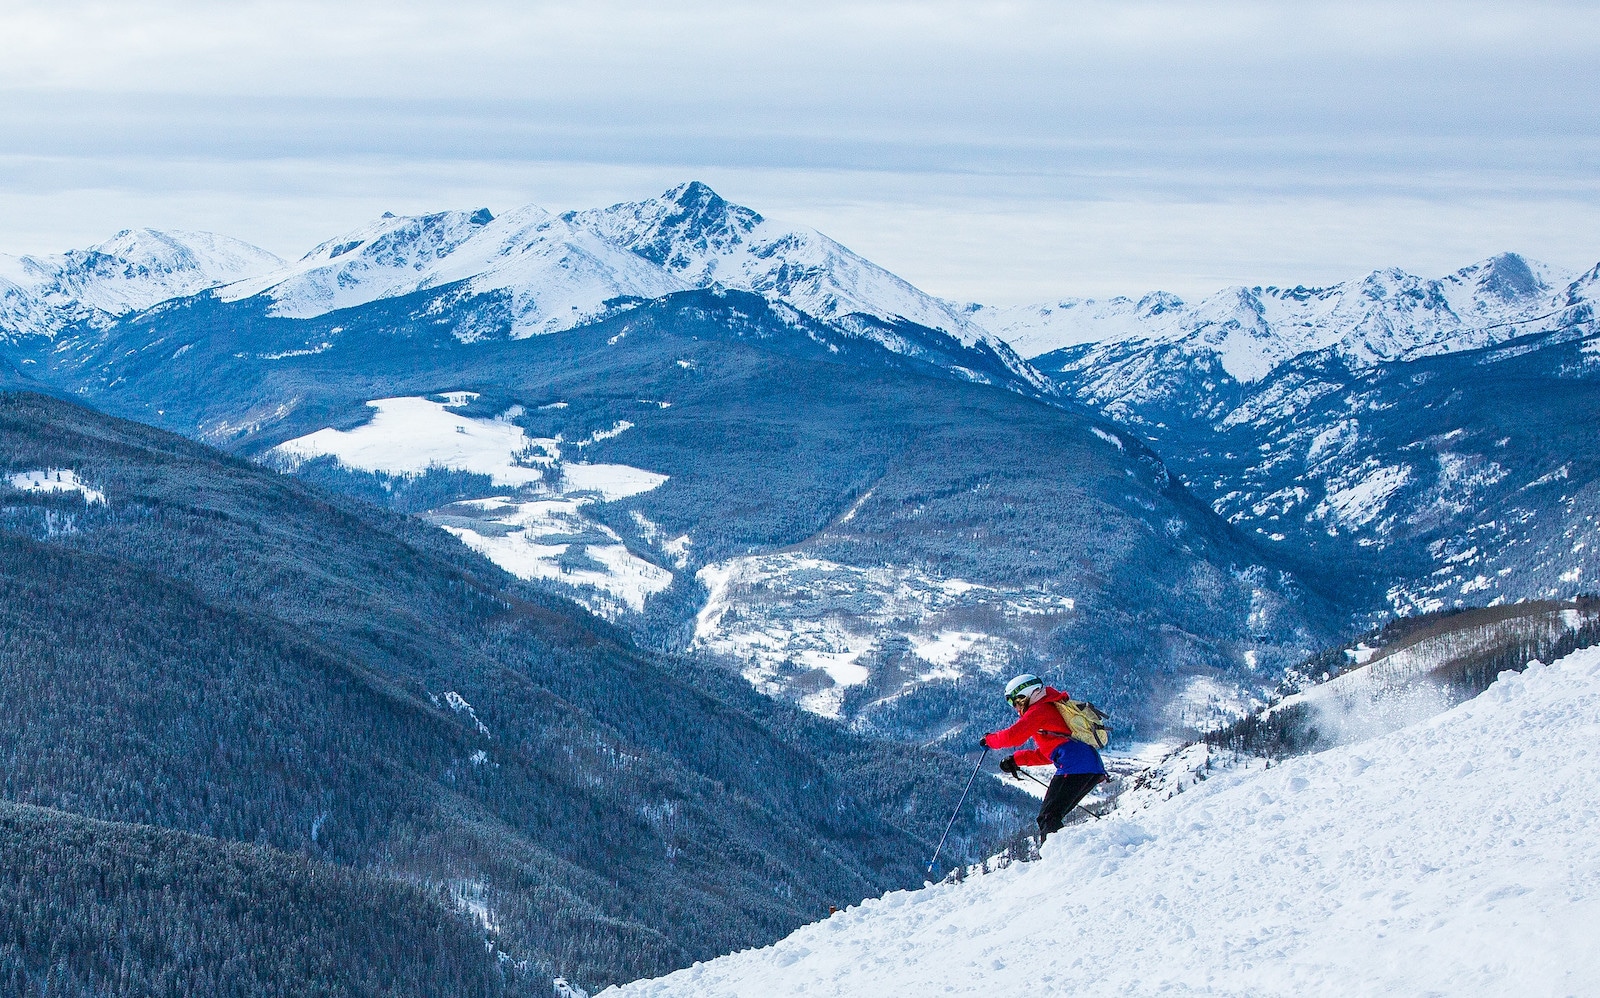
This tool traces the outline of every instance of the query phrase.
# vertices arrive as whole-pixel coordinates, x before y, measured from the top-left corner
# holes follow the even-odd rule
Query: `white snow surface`
[[[285,442],[272,450],[277,455],[295,461],[330,455],[348,468],[394,474],[422,474],[434,467],[490,475],[495,485],[521,485],[541,481],[554,456],[536,446],[520,427],[507,420],[471,418],[454,411],[462,402],[454,397],[442,403],[418,396],[372,400],[366,404],[377,411],[370,421],[351,430],[323,429]]]
[[[106,504],[105,493],[90,486],[79,478],[72,469],[42,469],[33,471],[11,474],[7,480],[12,489],[34,492],[77,492],[83,495],[85,502],[89,504]]]
[[[1593,845],[1600,818],[1600,649],[1587,649],[1552,664],[1502,676],[1486,693],[1439,716],[1388,735],[1271,767],[1223,772],[1143,811],[1072,825],[1047,841],[1041,860],[950,883],[868,899],[765,948],[736,953],[659,978],[607,990],[612,998],[820,995],[851,996],[963,994],[1272,995],[1582,995],[1600,987],[1600,948],[1593,945],[1593,926],[1600,924],[1600,853]]]

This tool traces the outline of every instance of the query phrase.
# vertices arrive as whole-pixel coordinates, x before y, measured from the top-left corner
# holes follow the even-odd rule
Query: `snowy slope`
[[[235,284],[221,293],[229,301],[266,293],[273,301],[272,314],[301,319],[466,280],[470,294],[504,293],[509,298],[513,335],[561,331],[607,313],[607,302],[620,297],[653,298],[689,287],[652,264],[534,205],[495,217],[486,210],[445,212],[413,217],[387,216],[319,245],[300,260],[277,271]]]
[[[1147,811],[1071,826],[1048,842],[1042,860],[919,891],[891,893],[834,915],[764,949],[744,951],[661,978],[604,992],[614,996],[871,995],[1085,993],[1142,995],[1377,994],[1587,994],[1600,985],[1600,952],[1592,944],[1592,926],[1600,923],[1600,858],[1591,845],[1600,813],[1600,785],[1593,779],[1600,726],[1600,648],[1498,680],[1484,695],[1410,729],[1269,768],[1218,775]]]
[[[1024,356],[1033,358],[1071,347],[1096,343],[1096,348],[1074,354],[1070,362],[1075,370],[1103,369],[1101,395],[1119,383],[1131,386],[1146,376],[1140,361],[1166,348],[1163,363],[1170,365],[1173,356],[1214,355],[1228,375],[1242,383],[1257,381],[1285,361],[1308,352],[1330,349],[1356,366],[1482,347],[1526,333],[1589,300],[1593,277],[1575,278],[1513,254],[1504,254],[1431,280],[1396,269],[1376,271],[1362,279],[1323,288],[1230,287],[1193,304],[1159,291],[1138,299],[1068,299],[1051,305],[967,308],[969,317],[1008,341]]]
[[[244,242],[214,233],[140,229],[121,231],[111,239],[88,248],[55,255],[0,258],[0,332],[16,335],[51,335],[72,321],[123,315],[280,267],[284,262],[271,253]]]

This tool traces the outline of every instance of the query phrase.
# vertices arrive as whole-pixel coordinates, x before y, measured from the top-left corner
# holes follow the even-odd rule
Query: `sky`
[[[693,178],[770,217],[817,228],[936,295],[999,304],[1166,289],[1191,297],[1233,284],[1322,285],[1393,265],[1432,276],[1509,249],[1575,272],[1600,260],[1600,3],[1149,2],[855,3],[583,3],[391,0],[76,3],[9,0],[0,5],[0,253],[59,252],[135,226],[221,231],[290,257],[380,214],[539,204],[556,211],[641,199]]]

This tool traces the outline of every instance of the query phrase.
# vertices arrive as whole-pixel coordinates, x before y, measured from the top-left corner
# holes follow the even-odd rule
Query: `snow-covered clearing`
[[[779,696],[797,679],[796,670],[822,670],[826,676],[799,676],[807,686],[822,686],[799,699],[803,707],[825,716],[838,716],[845,688],[867,681],[872,657],[903,639],[911,654],[928,667],[916,670],[919,681],[998,671],[1007,664],[1016,645],[1006,637],[1012,628],[1028,627],[1026,619],[1071,613],[1073,599],[1036,591],[1002,590],[957,579],[941,579],[904,566],[859,567],[793,552],[732,558],[703,567],[697,575],[710,594],[696,621],[695,646],[740,661],[744,676],[761,691]],[[984,620],[986,630],[958,623]]]
[[[428,518],[518,578],[555,580],[574,587],[592,587],[620,601],[620,608],[608,600],[576,595],[592,612],[615,619],[620,609],[642,612],[646,598],[671,586],[672,573],[632,554],[613,531],[584,517],[581,510],[593,500],[587,497],[542,499],[521,502],[502,496],[455,503],[433,512]],[[565,557],[576,542],[570,538],[586,538],[579,544],[587,562],[574,567]]]
[[[292,462],[331,455],[348,468],[399,475],[421,475],[434,468],[489,475],[492,485],[520,490],[518,495],[501,494],[466,500],[427,513],[427,518],[519,578],[557,581],[579,590],[573,597],[593,612],[613,619],[625,612],[642,612],[646,598],[671,586],[672,573],[630,552],[615,532],[583,515],[584,506],[636,496],[664,485],[668,476],[625,465],[563,461],[563,448],[580,449],[627,432],[634,425],[623,420],[578,442],[528,436],[513,420],[521,411],[519,407],[492,419],[468,417],[457,411],[478,397],[472,392],[450,392],[433,398],[407,397],[376,400],[366,403],[377,411],[369,422],[351,430],[323,429],[281,444],[273,453]]]
[[[87,504],[106,504],[104,493],[80,480],[74,471],[69,469],[44,469],[13,474],[6,480],[13,489],[32,492],[79,492]]]
[[[799,930],[781,942],[605,992],[615,998],[817,995],[1052,994],[1187,995],[1583,995],[1600,991],[1600,948],[1593,945],[1593,926],[1600,924],[1600,780],[1600,647],[1499,679],[1484,695],[1410,728],[1271,767],[1222,772],[1149,809],[1070,826],[1047,842],[1042,859],[953,883],[869,900]]]
[[[653,490],[668,481],[668,476],[625,465],[569,463],[563,466],[561,490],[566,493],[594,493],[605,501],[627,498]]]
[[[377,411],[369,422],[350,430],[322,429],[279,445],[273,452],[292,461],[331,456],[350,469],[395,474],[422,474],[435,467],[488,475],[499,486],[521,485],[543,481],[546,468],[559,453],[550,453],[510,420],[469,418],[454,410],[470,402],[470,393],[453,393],[441,402],[415,396],[368,401],[367,405]]]

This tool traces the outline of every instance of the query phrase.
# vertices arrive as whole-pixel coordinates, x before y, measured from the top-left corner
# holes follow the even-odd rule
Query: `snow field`
[[[13,474],[6,480],[13,489],[32,492],[79,492],[87,504],[106,504],[104,493],[93,488],[78,478],[75,472],[69,469],[44,469]]]
[[[435,467],[489,475],[495,485],[523,485],[543,481],[544,467],[518,465],[516,456],[534,449],[535,441],[512,422],[469,418],[451,410],[466,404],[470,393],[453,393],[444,403],[418,397],[379,399],[366,403],[376,412],[370,421],[351,430],[323,429],[278,445],[272,452],[296,461],[331,455],[351,469],[394,474],[422,474]],[[537,462],[547,466],[555,455],[546,454]]]
[[[369,422],[351,430],[324,429],[283,443],[273,452],[296,462],[326,455],[353,469],[394,474],[422,474],[435,467],[489,475],[492,485],[518,487],[539,496],[528,502],[505,494],[458,502],[429,514],[441,527],[506,570],[523,579],[545,579],[598,590],[599,596],[579,592],[574,598],[596,614],[614,619],[624,611],[641,612],[647,597],[670,586],[673,574],[631,553],[614,531],[590,520],[580,511],[593,502],[623,499],[656,489],[669,479],[664,475],[624,465],[564,462],[557,477],[549,474],[567,446],[559,439],[530,437],[507,417],[488,419],[468,417],[456,411],[477,397],[474,393],[457,391],[430,398],[404,397],[368,401],[376,412]],[[588,567],[562,566],[574,537],[602,538],[606,543],[584,543]],[[569,446],[579,449],[628,431],[634,424],[623,421]]]
[[[950,625],[947,620],[980,605],[999,607],[1009,619],[1070,612],[1075,606],[1071,598],[1031,591],[1001,590],[957,579],[940,579],[906,566],[859,567],[792,552],[737,557],[705,566],[696,575],[708,591],[708,600],[697,616],[694,645],[741,662],[745,678],[768,695],[782,695],[795,677],[794,669],[824,671],[829,685],[799,698],[802,707],[824,716],[838,716],[845,688],[868,681],[870,656],[892,638],[904,638],[911,654],[926,666],[915,673],[918,682],[1000,671],[1016,646],[999,627],[991,633]]]
[[[1054,994],[1189,995],[1579,995],[1600,992],[1600,953],[1591,936],[1600,919],[1600,853],[1592,845],[1600,822],[1600,654],[1600,647],[1499,679],[1485,694],[1432,719],[1388,735],[1271,767],[1222,773],[1142,812],[1070,826],[1047,842],[1041,860],[946,884],[870,899],[762,949],[750,950],[605,992],[614,998],[816,995]]]

